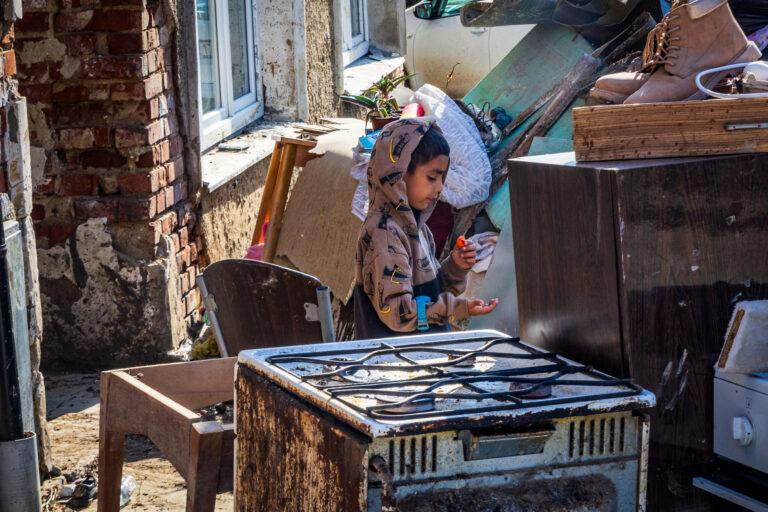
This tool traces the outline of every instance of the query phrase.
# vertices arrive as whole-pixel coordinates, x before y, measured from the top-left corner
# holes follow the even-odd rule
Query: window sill
[[[201,162],[203,188],[210,194],[255,165],[271,156],[275,143],[273,136],[285,135],[295,133],[291,122],[278,123],[258,122],[239,135],[219,144],[208,152],[202,155]],[[240,145],[248,145],[243,150],[226,150],[220,149],[224,143],[231,146]]]
[[[344,89],[348,94],[355,95],[359,95],[370,86],[373,82],[386,75],[387,76],[392,74],[403,68],[405,60],[403,57],[379,58],[368,54],[344,67],[343,80]]]

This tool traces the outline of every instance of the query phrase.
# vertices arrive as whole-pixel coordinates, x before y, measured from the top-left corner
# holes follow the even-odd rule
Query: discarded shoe
[[[90,475],[77,482],[73,494],[67,502],[67,506],[77,509],[84,508],[97,496],[97,482],[94,476]]]
[[[717,67],[736,62],[747,62],[759,59],[761,53],[754,43],[749,42],[734,18],[726,0],[675,0],[670,10],[648,36],[643,56],[643,65],[640,72],[620,72],[601,77],[590,92],[591,96],[613,103],[641,103],[701,99],[705,96],[699,92],[695,84],[695,74],[704,69]],[[709,77],[708,83],[714,84],[723,78],[722,74]]]
[[[645,70],[652,73],[641,87],[623,102],[627,104],[677,101],[702,99],[706,96],[696,88],[695,77],[699,71],[738,62],[751,62],[761,58],[761,52],[753,42],[748,41],[744,33],[734,18],[726,0],[679,0],[649,36],[644,54]],[[708,85],[713,85],[723,78],[724,74],[708,76]]]

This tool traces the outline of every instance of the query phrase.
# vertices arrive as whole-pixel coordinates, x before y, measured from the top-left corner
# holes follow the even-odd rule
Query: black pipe
[[[7,248],[4,227],[0,221],[0,442],[13,441],[23,438],[22,412],[19,380],[18,376],[11,307],[11,299],[7,260]]]

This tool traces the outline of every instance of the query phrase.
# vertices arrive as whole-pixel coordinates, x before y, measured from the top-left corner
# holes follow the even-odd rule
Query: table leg
[[[283,150],[277,180],[274,191],[271,211],[272,215],[269,226],[264,251],[264,256],[263,260],[266,262],[272,262],[276,253],[277,245],[292,175],[296,157],[297,147],[293,144],[286,144]]]
[[[271,204],[272,197],[277,179],[278,171],[284,144],[278,141],[275,144],[269,165],[262,197],[259,208],[256,225],[254,229],[251,245],[259,244],[260,240],[263,223],[270,218],[270,213],[268,208]]]

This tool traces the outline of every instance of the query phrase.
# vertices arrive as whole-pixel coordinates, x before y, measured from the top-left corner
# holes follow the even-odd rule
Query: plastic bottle
[[[121,480],[120,507],[121,508],[125,506],[130,500],[132,494],[137,487],[137,483],[135,479],[132,475],[124,475]]]

